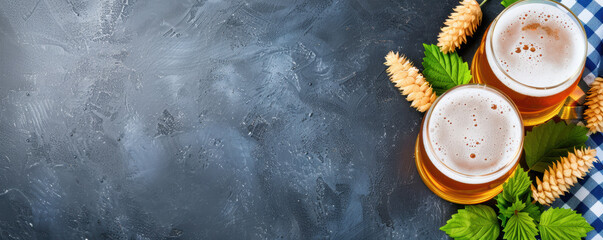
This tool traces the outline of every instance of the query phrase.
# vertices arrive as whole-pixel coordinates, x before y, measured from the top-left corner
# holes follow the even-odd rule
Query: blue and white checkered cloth
[[[572,10],[572,11],[583,23],[588,39],[588,55],[582,81],[579,85],[580,89],[573,93],[572,97],[578,107],[573,107],[578,110],[584,110],[580,105],[584,102],[584,93],[588,91],[588,87],[594,80],[598,76],[603,76],[603,68],[601,68],[601,58],[603,55],[603,46],[602,42],[603,36],[603,0],[561,0],[560,2]],[[603,240],[603,164],[597,161],[586,177],[578,182],[571,190],[571,191],[553,204],[554,207],[558,207],[571,208],[582,214],[587,221],[595,228],[587,234],[587,239],[592,239]],[[597,150],[597,157],[603,160],[603,136],[600,132],[590,136],[587,145]],[[581,117],[581,112],[575,115],[579,120]]]

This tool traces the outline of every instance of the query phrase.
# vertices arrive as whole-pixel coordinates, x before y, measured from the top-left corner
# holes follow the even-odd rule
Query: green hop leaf
[[[512,217],[513,215],[518,213],[522,211],[526,206],[527,205],[520,200],[516,200],[510,207],[503,209],[499,209],[501,215],[502,215],[507,218],[507,219]]]
[[[529,215],[528,213],[524,212],[518,212],[517,214],[513,214],[509,219],[506,225],[503,230],[504,233],[503,238],[509,240],[525,240],[529,239],[534,240],[536,235],[538,234],[538,230],[534,221]]]
[[[527,132],[524,142],[524,149],[526,162],[529,168],[536,171],[543,172],[554,162],[558,160],[562,156],[567,156],[567,153],[572,151],[576,148],[581,148],[589,137],[586,135],[589,130],[585,127],[574,125],[568,125],[564,122],[555,123],[552,119],[546,123],[535,127],[529,132]]]
[[[539,228],[542,240],[554,240],[558,239],[562,240],[579,239],[585,237],[588,232],[594,229],[581,215],[570,209],[556,208],[550,208],[542,213],[540,220]]]
[[[431,84],[437,95],[440,95],[449,89],[455,86],[466,84],[470,81],[472,77],[467,63],[463,61],[461,57],[456,53],[443,54],[436,45],[431,45],[423,44],[425,51],[425,56],[422,64],[424,68],[423,73],[427,81]]]
[[[501,226],[506,226],[506,223],[509,217],[506,216],[501,213],[500,212],[504,209],[510,208],[509,207],[513,204],[506,201],[501,197],[499,197],[503,195],[499,194],[496,198],[497,203],[496,206],[499,210],[499,213],[498,218],[501,220],[502,224]]]
[[[501,3],[505,8],[518,1],[519,0],[503,0]]]
[[[520,199],[524,197],[526,193],[530,192],[530,187],[531,181],[526,171],[524,171],[519,165],[515,171],[513,176],[506,181],[503,185],[502,197],[503,197],[505,201],[513,203],[516,199]]]
[[[531,194],[530,187],[531,181],[527,173],[519,165],[515,171],[513,176],[506,181],[503,185],[503,191],[497,195],[495,199],[497,203],[496,205],[500,211],[510,208],[518,199],[524,199],[525,196]],[[505,216],[501,213],[498,217],[501,221],[503,226],[505,226],[507,221],[510,216]]]
[[[499,236],[500,228],[496,218],[496,214],[492,208],[484,205],[468,205],[463,209],[458,210],[458,213],[454,214],[451,219],[447,221],[446,225],[439,229],[447,233],[450,237],[455,239],[472,240],[476,239],[485,240],[495,239]]]
[[[521,211],[528,213],[535,221],[539,222],[541,217],[542,210],[540,209],[542,208],[537,205],[532,203],[531,195],[528,195],[526,202],[527,204],[525,208]]]

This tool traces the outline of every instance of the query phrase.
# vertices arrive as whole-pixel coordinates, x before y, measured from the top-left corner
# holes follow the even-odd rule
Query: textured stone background
[[[438,229],[458,207],[438,198],[425,187],[415,169],[412,151],[422,115],[413,109],[388,81],[382,63],[387,50],[401,50],[420,67],[423,42],[436,43],[438,30],[457,0],[257,0],[251,1],[77,0],[0,0],[0,239],[294,239],[322,238],[345,239],[442,239],[447,237]],[[480,36],[502,7],[496,0],[485,4],[485,20],[478,32]],[[460,53],[469,62],[480,40],[474,37]]]

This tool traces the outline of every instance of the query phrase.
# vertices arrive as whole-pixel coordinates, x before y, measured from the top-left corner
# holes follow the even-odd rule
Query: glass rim
[[[503,10],[493,21],[490,28],[486,34],[487,41],[490,43],[489,49],[495,60],[494,63],[503,75],[515,83],[530,89],[541,90],[546,90],[555,88],[560,87],[569,82],[577,81],[574,76],[579,76],[583,70],[585,65],[588,51],[588,39],[586,35],[586,32],[582,23],[576,15],[566,6],[558,2],[551,0],[520,0],[510,5]],[[581,58],[582,60],[581,64],[577,66],[582,66],[582,68],[578,68],[571,76],[558,84],[551,86],[541,87],[537,87],[525,84],[517,80],[506,73],[499,63],[495,53],[493,49],[493,39],[491,35],[494,31],[500,18],[504,13],[517,6],[520,5],[532,3],[533,2],[548,3],[556,6],[564,10],[571,15],[571,19],[579,25],[582,34],[581,34],[584,40],[583,43],[585,47]],[[485,52],[488,54],[488,51]]]
[[[467,178],[476,178],[492,176],[507,168],[511,165],[518,163],[522,153],[525,135],[524,123],[518,108],[508,95],[494,87],[483,84],[470,83],[467,84],[456,86],[448,90],[437,98],[432,104],[424,118],[424,122],[421,129],[425,151],[430,151],[435,159],[437,161],[448,170],[454,173]],[[515,114],[519,120],[521,135],[519,143],[519,148],[506,164],[495,170],[486,174],[473,175],[456,171],[447,165],[439,158],[435,155],[435,151],[431,143],[429,132],[425,129],[429,124],[433,110],[444,97],[449,93],[462,88],[475,88],[486,89],[500,96],[510,104],[514,110]],[[432,157],[428,155],[428,159],[433,162]],[[426,139],[428,144],[424,144]]]

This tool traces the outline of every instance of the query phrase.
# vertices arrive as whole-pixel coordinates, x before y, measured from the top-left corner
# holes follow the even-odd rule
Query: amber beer
[[[470,84],[456,87],[449,90],[438,98],[424,117],[421,130],[418,137],[415,152],[416,165],[420,175],[425,183],[435,194],[448,201],[461,204],[473,204],[487,201],[499,193],[502,189],[502,184],[513,172],[516,167],[520,157],[523,144],[523,126],[521,116],[512,101],[501,92],[486,85]]]
[[[475,55],[472,64],[473,81],[496,87],[508,95],[515,103],[521,113],[525,125],[530,126],[542,123],[556,115],[562,107],[566,99],[577,85],[581,77],[586,60],[587,40],[583,26],[573,13],[566,7],[556,2],[545,0],[528,0],[518,2],[508,7],[492,22]]]

